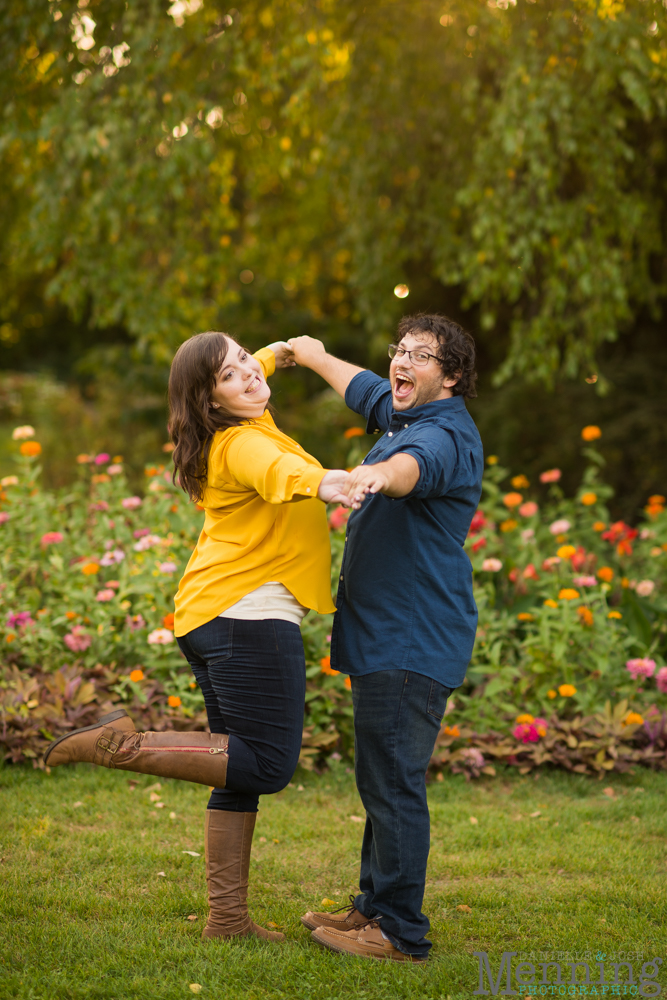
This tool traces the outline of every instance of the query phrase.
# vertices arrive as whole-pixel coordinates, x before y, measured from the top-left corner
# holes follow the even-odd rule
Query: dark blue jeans
[[[305,661],[300,629],[296,624],[276,619],[249,621],[217,617],[177,640],[189,663],[203,693],[211,733],[229,733],[229,757],[225,789],[213,789],[208,808],[245,812],[257,812],[259,795],[278,792],[287,785],[297,765],[301,744],[305,699]]]
[[[367,918],[381,918],[381,929],[399,950],[417,956],[426,956],[432,944],[425,937],[430,927],[429,919],[421,912],[430,844],[430,819],[426,796],[425,775],[451,690],[425,676],[410,671],[388,670],[351,678],[355,729],[355,772],[358,789],[367,814],[361,854],[360,885],[361,894],[355,899],[355,907]]]

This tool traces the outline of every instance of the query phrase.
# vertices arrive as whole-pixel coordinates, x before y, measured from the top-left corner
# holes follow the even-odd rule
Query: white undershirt
[[[282,583],[271,581],[250,592],[218,616],[233,619],[252,620],[280,619],[300,625],[303,618],[309,609],[301,605],[288,589]]]

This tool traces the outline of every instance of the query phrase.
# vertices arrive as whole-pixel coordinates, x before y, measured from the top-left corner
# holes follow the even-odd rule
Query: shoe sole
[[[308,920],[303,915],[300,919],[304,927],[311,931],[318,929],[321,926],[325,926]]]
[[[322,946],[336,953],[345,955],[349,957],[370,958],[381,960],[404,962],[411,964],[427,964],[428,959],[418,959],[407,955],[400,958],[387,955],[378,955],[371,953],[352,952],[343,947],[337,947],[334,943],[327,940],[323,940],[313,934],[312,939]]]
[[[107,714],[98,719],[96,723],[76,729],[64,734],[51,743],[45,752],[43,760],[45,765],[47,765],[49,756],[59,743],[75,734],[93,730],[104,726],[128,715],[127,711],[121,709]]]

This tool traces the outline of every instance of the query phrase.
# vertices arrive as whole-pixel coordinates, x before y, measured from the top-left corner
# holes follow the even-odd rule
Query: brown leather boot
[[[137,731],[133,721],[124,709],[120,709],[105,715],[99,718],[96,725],[92,728],[95,728],[101,724],[108,725],[113,724],[113,729],[131,732]]]
[[[314,930],[319,927],[325,927],[346,932],[352,930],[356,927],[362,927],[368,922],[368,918],[355,908],[354,903],[355,896],[349,895],[350,902],[334,911],[322,912],[308,911],[301,919],[302,924],[310,930]]]
[[[99,720],[96,724],[65,734],[51,744],[44,755],[44,763],[52,767],[67,763],[88,762],[111,768],[169,778],[176,778],[224,789],[226,783],[228,734],[156,732],[139,733],[115,728],[115,721],[108,725]]]
[[[216,809],[207,809],[205,825],[205,855],[209,905],[209,917],[202,934],[202,939],[241,937],[252,935],[274,942],[281,942],[286,939],[282,933],[269,931],[254,923],[249,916],[247,906],[248,879],[251,845],[256,819],[256,813],[234,812]]]

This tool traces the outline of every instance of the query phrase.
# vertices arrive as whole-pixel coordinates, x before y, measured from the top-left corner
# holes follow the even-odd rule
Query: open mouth
[[[398,400],[403,400],[408,398],[414,388],[414,384],[411,378],[406,374],[400,371],[395,374],[394,391],[393,389],[394,397]]]
[[[252,380],[249,386],[245,391],[246,394],[251,394],[258,390],[262,384],[261,380],[259,376],[255,376]]]

